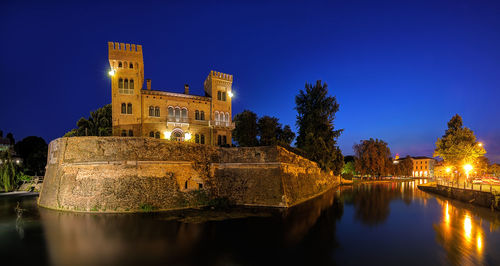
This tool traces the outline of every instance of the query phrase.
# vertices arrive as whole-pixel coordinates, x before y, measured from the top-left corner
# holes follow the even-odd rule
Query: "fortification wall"
[[[211,199],[227,198],[232,204],[280,207],[289,207],[325,192],[337,184],[337,179],[330,174],[322,173],[317,165],[280,147],[224,148],[188,143],[181,143],[149,138],[113,137],[76,137],[56,139],[50,143],[46,173],[39,201],[40,206],[54,209],[80,211],[120,212],[148,210],[167,210],[206,206]]]

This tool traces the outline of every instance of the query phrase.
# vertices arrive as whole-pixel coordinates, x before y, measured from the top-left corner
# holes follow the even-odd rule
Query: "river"
[[[27,264],[48,265],[258,265],[266,264],[287,265],[500,265],[500,213],[426,193],[417,189],[417,184],[424,181],[418,180],[406,182],[392,182],[361,184],[342,187],[298,206],[287,210],[243,208],[229,211],[209,210],[197,210],[151,214],[102,214],[66,213],[36,207],[36,197],[0,196],[0,250],[2,265],[23,265]],[[16,213],[15,209],[18,203],[22,211]]]

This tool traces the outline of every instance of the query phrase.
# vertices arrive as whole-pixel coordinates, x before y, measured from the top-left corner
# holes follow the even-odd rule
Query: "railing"
[[[500,190],[500,186],[498,185],[486,184],[477,184],[465,182],[462,183],[445,180],[438,178],[436,178],[436,183],[441,186],[443,186],[462,189],[467,190],[481,191],[484,192],[496,193]]]
[[[234,128],[235,125],[234,122],[225,121],[209,120],[199,120],[190,118],[172,117],[167,117],[167,122],[172,123],[178,123],[195,124],[208,126],[211,125],[223,127],[227,127]]]

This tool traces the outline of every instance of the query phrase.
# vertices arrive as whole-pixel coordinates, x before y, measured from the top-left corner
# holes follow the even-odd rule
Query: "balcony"
[[[190,118],[174,117],[171,116],[167,117],[167,123],[172,123],[179,126],[190,125],[188,124],[206,126],[225,127],[233,129],[234,129],[235,125],[234,122],[225,121],[205,120],[198,120]]]

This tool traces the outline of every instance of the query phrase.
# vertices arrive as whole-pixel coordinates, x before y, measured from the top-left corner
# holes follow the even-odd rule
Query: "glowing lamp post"
[[[465,164],[463,167],[465,171],[467,178],[467,182],[469,179],[469,172],[473,169],[472,165],[468,164]]]
[[[185,139],[186,141],[191,139],[192,136],[191,133],[186,132],[184,137],[184,141]]]
[[[234,95],[232,91],[228,91],[228,95],[231,99]]]
[[[114,69],[111,69],[108,73],[109,76],[113,77],[115,74],[116,73]]]

